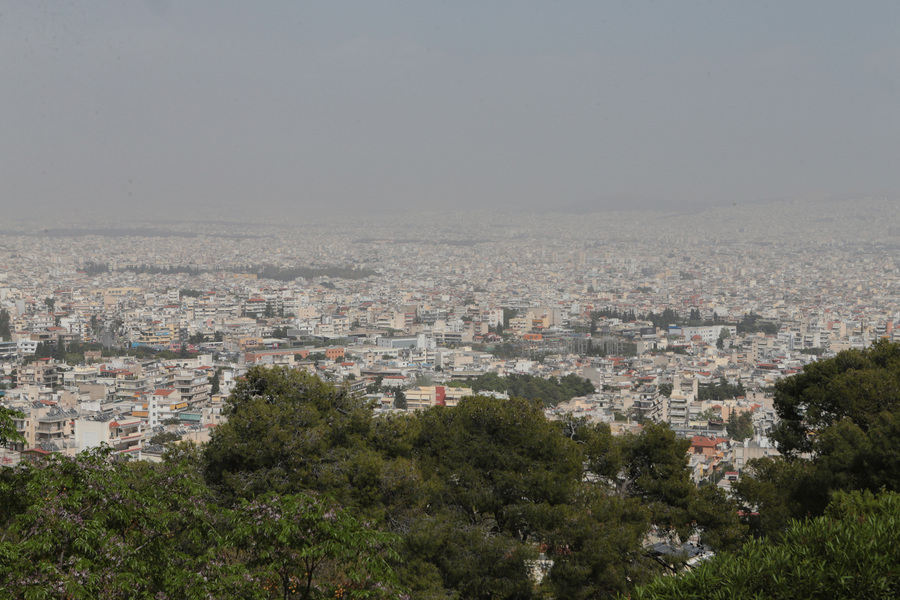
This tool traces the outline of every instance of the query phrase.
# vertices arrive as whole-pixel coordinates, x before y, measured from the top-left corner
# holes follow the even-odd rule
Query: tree
[[[356,490],[349,486],[347,464],[357,450],[363,448],[372,426],[372,411],[367,402],[344,387],[336,387],[314,376],[283,367],[270,368],[254,367],[238,382],[228,400],[226,411],[229,420],[216,428],[204,450],[207,480],[228,494],[250,498],[264,492],[332,491],[352,495]]]
[[[764,321],[761,316],[751,312],[736,324],[737,333],[755,333],[760,332],[771,335],[777,334],[779,327],[776,323]]]
[[[396,389],[394,393],[394,399],[393,404],[394,408],[400,409],[404,410],[407,409],[407,402],[404,391],[400,389]]]
[[[502,325],[504,330],[509,329],[510,325],[510,319],[511,319],[517,316],[519,311],[517,309],[507,308],[503,308],[503,321]]]
[[[755,432],[753,424],[753,411],[747,410],[738,414],[736,411],[732,411],[726,424],[726,430],[729,436],[737,442],[741,442],[746,439],[753,437]]]
[[[815,451],[816,434],[845,418],[866,432],[882,423],[887,413],[900,412],[900,396],[896,391],[900,382],[900,344],[879,341],[867,350],[846,350],[833,358],[805,365],[803,373],[776,381],[775,406],[780,422],[773,436],[781,452],[792,457],[804,452]]]
[[[900,567],[900,555],[895,551],[900,539],[900,495],[894,492],[885,493],[858,492],[838,492],[823,517],[803,521],[793,520],[779,543],[765,539],[753,540],[744,545],[739,554],[725,553],[682,576],[661,578],[634,591],[631,597],[637,600],[697,599],[726,597],[738,600],[761,598],[785,599],[806,598],[864,599],[897,597],[900,593],[900,580],[896,575]]]
[[[167,431],[163,431],[151,437],[149,441],[151,445],[164,445],[167,443],[180,440],[181,436],[174,432]]]
[[[454,598],[527,600],[535,595],[534,585],[529,576],[528,561],[538,558],[536,548],[524,545],[507,536],[493,533],[483,527],[460,518],[453,511],[442,509],[420,515],[404,537],[403,564],[399,574],[411,597],[433,599]]]
[[[0,406],[0,447],[5,447],[10,443],[26,441],[18,432],[13,418],[22,418],[25,416],[20,412]]]
[[[392,548],[394,537],[374,530],[329,503],[310,496],[267,496],[256,502],[242,502],[234,509],[219,504],[195,467],[198,459],[196,447],[182,445],[166,455],[163,464],[111,461],[111,450],[106,448],[69,457],[54,455],[39,465],[0,469],[0,579],[4,597],[93,599],[160,598],[396,598],[395,579],[388,563],[397,557]]]
[[[622,467],[621,474],[616,483],[616,488],[620,495],[639,498],[649,507],[654,523],[665,528],[679,531],[685,540],[690,530],[691,519],[688,511],[689,503],[696,488],[692,484],[687,466],[687,451],[691,441],[676,436],[666,425],[648,424],[640,434],[626,436],[622,441]]]
[[[308,600],[315,598],[387,598],[395,596],[396,579],[390,564],[399,558],[393,547],[397,537],[366,527],[346,511],[328,505],[317,498],[305,494],[285,495],[269,494],[253,501],[244,501],[235,512],[231,525],[231,544],[242,549],[241,560],[247,566],[251,580],[260,585],[266,592],[263,597]]]
[[[690,444],[689,440],[680,438],[664,424],[650,424],[645,426],[643,432],[614,438],[610,433],[608,426],[581,426],[572,438],[582,444],[586,467],[591,477],[622,498],[637,499],[648,513],[650,522],[662,531],[677,535],[685,541],[691,533],[699,533],[704,543],[716,548],[736,548],[747,531],[738,518],[738,505],[717,489],[711,488],[698,490],[691,481],[686,452]]]
[[[720,333],[717,340],[716,345],[719,350],[724,349],[724,344],[726,339],[730,338],[730,332],[727,328],[723,327],[720,331]]]
[[[422,474],[426,506],[425,513],[415,521],[424,524],[426,538],[414,531],[405,537],[404,556],[421,557],[429,564],[436,566],[446,588],[468,598],[530,598],[534,592],[524,560],[536,558],[534,543],[542,542],[550,514],[569,501],[581,481],[581,459],[576,445],[561,435],[558,426],[546,420],[540,407],[521,398],[502,400],[489,397],[474,396],[463,399],[455,408],[433,407],[415,415],[421,426],[413,442],[413,452]],[[422,593],[413,580],[406,579],[416,594]],[[404,569],[404,578],[410,578],[410,570]],[[427,567],[417,563],[420,570]]]
[[[529,536],[528,517],[524,505],[547,503],[552,504],[564,502],[575,483],[579,481],[582,468],[579,453],[574,444],[559,434],[558,427],[545,419],[541,408],[521,398],[498,401],[494,398],[476,396],[465,398],[454,408],[432,407],[421,414],[422,430],[417,444],[419,461],[426,480],[440,481],[441,489],[434,502],[449,505],[462,512],[475,524],[489,520],[499,529],[525,539]]]
[[[779,380],[776,384],[774,404],[781,421],[772,435],[784,458],[777,460],[768,459],[751,462],[750,477],[743,477],[735,487],[745,505],[759,514],[759,518],[749,521],[759,535],[781,535],[789,519],[822,515],[832,495],[838,490],[900,490],[900,467],[895,458],[900,452],[900,397],[896,392],[900,377],[900,345],[879,341],[869,349],[845,351],[830,359],[807,365],[801,374]]]
[[[633,584],[648,582],[661,573],[659,565],[640,549],[647,530],[648,512],[636,499],[625,499],[605,494],[596,489],[585,488],[578,496],[576,502],[559,507],[550,515],[543,538],[546,556],[554,562],[542,585],[553,598],[569,598],[577,600],[620,596],[626,594]]]
[[[227,573],[220,572],[207,549],[217,546],[214,522],[217,518],[208,493],[195,473],[186,466],[115,463],[108,461],[108,449],[69,458],[57,455],[38,467],[0,468],[0,578],[9,597],[40,598],[149,598],[157,596],[199,598],[222,595],[229,588]]]
[[[11,339],[10,320],[9,313],[5,310],[0,310],[0,340],[7,340]]]
[[[222,370],[221,368],[217,368],[209,379],[210,385],[210,394],[213,395],[219,394],[221,388],[220,375]]]

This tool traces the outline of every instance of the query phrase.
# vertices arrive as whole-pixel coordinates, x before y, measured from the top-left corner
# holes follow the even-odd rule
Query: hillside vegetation
[[[697,488],[690,482],[686,454],[688,444],[663,425],[646,425],[642,434],[613,437],[607,426],[571,419],[547,421],[542,399],[469,397],[453,408],[437,407],[416,413],[376,417],[362,398],[311,376],[282,368],[252,368],[229,397],[227,423],[217,428],[206,447],[173,446],[162,464],[114,462],[106,451],[51,458],[42,464],[0,470],[0,598],[333,598],[586,599],[625,596],[636,598],[809,597],[801,591],[818,589],[832,597],[884,597],[896,595],[898,515],[897,428],[900,421],[900,347],[880,343],[867,351],[843,353],[777,385],[776,405],[783,422],[774,436],[786,458],[758,461],[735,487],[739,497],[730,500],[713,486]],[[644,547],[647,532],[675,539],[696,535],[719,556],[686,576],[668,577],[686,557],[655,556]]]

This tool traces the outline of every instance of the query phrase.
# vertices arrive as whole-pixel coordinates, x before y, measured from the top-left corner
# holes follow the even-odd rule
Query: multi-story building
[[[41,386],[54,386],[60,384],[59,364],[52,359],[48,358],[43,358],[18,369],[18,378],[19,386],[22,386],[31,384]]]
[[[661,422],[665,420],[665,406],[662,400],[662,396],[659,392],[656,386],[649,385],[645,385],[638,390],[632,405],[635,418],[639,420],[647,420],[655,422]]]
[[[180,395],[181,399],[188,407],[192,407],[209,399],[210,388],[211,388],[206,370],[202,369],[195,370],[182,370],[176,374],[172,383],[174,388]]]
[[[140,451],[143,437],[143,421],[136,417],[126,417],[109,413],[86,416],[75,420],[74,431],[75,447],[80,451],[106,444],[114,448],[117,453],[135,453]]]

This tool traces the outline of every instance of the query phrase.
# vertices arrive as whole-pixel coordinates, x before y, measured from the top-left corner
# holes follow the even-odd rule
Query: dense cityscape
[[[695,480],[714,477],[724,464],[738,473],[747,459],[776,453],[765,437],[776,419],[771,402],[774,382],[820,357],[867,347],[877,339],[900,340],[900,283],[891,226],[881,221],[881,237],[853,238],[854,226],[839,210],[851,208],[855,217],[882,209],[886,200],[835,204],[826,223],[843,222],[845,237],[835,239],[818,218],[792,226],[787,240],[765,220],[733,210],[722,212],[743,224],[729,234],[721,216],[621,213],[583,216],[473,217],[452,214],[437,223],[430,220],[282,227],[222,225],[161,226],[6,232],[0,240],[0,297],[4,318],[0,351],[5,404],[24,413],[17,426],[25,441],[3,455],[5,465],[34,453],[59,452],[70,455],[105,442],[137,459],[160,456],[159,437],[202,440],[221,419],[222,400],[251,365],[289,365],[366,394],[382,411],[411,410],[455,402],[471,390],[467,383],[487,374],[588,378],[594,389],[568,398],[541,398],[549,417],[570,413],[628,430],[647,420],[666,423],[698,444],[714,444],[717,452],[692,455]],[[735,441],[725,426],[741,414],[752,414],[753,432]],[[821,206],[796,206],[794,217]],[[684,222],[708,231],[701,236],[685,228]]]
[[[776,227],[752,207],[732,207],[710,215],[625,212],[587,215],[448,215],[438,220],[419,217],[299,225],[134,223],[72,228],[20,223],[0,236],[0,393],[14,425],[0,459],[9,468],[106,448],[118,460],[161,462],[179,441],[206,445],[232,414],[229,395],[260,368],[303,372],[358,397],[377,419],[459,405],[474,394],[508,403],[521,397],[539,407],[548,422],[594,424],[625,440],[661,423],[684,443],[684,474],[699,489],[710,485],[729,498],[753,460],[780,456],[770,434],[780,423],[773,396],[778,381],[845,350],[864,350],[879,340],[900,342],[900,272],[895,261],[897,230],[889,220],[874,221],[888,199],[791,206]],[[693,537],[685,558],[702,561],[716,554],[707,537]],[[541,582],[554,563],[548,551],[530,562],[533,581]],[[657,527],[642,542],[647,549],[671,539]],[[815,210],[828,211],[829,218],[806,218]]]
[[[0,600],[331,600],[728,600],[900,598],[900,173],[897,163],[900,3],[873,0],[856,3],[564,2],[242,2],[148,0],[112,3],[6,0],[0,12],[0,491]]]

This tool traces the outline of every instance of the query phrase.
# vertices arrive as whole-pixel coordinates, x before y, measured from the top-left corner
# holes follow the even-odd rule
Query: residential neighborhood
[[[590,381],[588,392],[560,399],[531,392],[550,418],[574,417],[610,424],[613,432],[639,431],[646,422],[665,423],[692,443],[689,458],[695,481],[714,480],[727,486],[726,472],[738,474],[750,459],[778,454],[766,435],[777,419],[771,398],[775,380],[800,372],[805,364],[848,348],[865,348],[877,339],[900,340],[896,299],[900,277],[890,245],[862,248],[853,242],[820,244],[812,236],[779,246],[740,239],[721,240],[714,250],[691,238],[635,239],[629,234],[600,243],[571,230],[562,238],[549,229],[507,228],[499,238],[485,225],[467,230],[464,243],[449,237],[456,227],[434,228],[427,243],[396,238],[397,228],[343,230],[338,234],[323,230],[296,240],[262,228],[202,233],[195,237],[80,235],[41,238],[25,234],[0,236],[0,306],[5,323],[0,348],[3,404],[25,415],[15,423],[25,441],[2,451],[5,465],[55,452],[71,455],[104,443],[131,459],[159,460],[163,439],[204,441],[223,418],[223,406],[236,381],[253,365],[282,365],[303,370],[367,396],[377,412],[418,410],[437,405],[454,406],[486,374],[556,380],[570,375]],[[732,426],[742,414],[746,425],[737,437]]]

